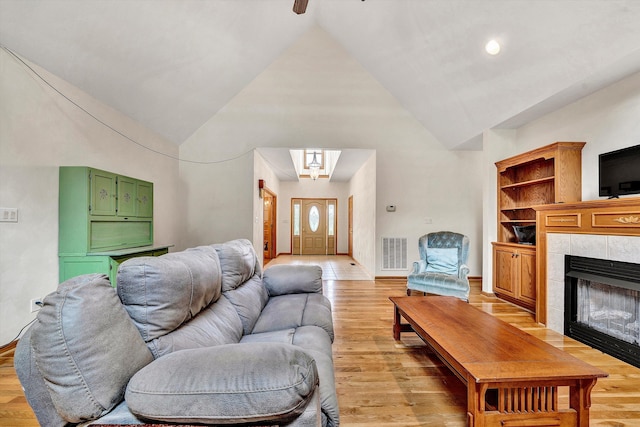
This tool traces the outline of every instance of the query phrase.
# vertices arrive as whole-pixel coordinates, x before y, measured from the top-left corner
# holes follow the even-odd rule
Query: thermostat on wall
[[[396,210],[396,206],[394,205],[387,205],[386,207],[386,211],[389,212],[395,212]]]

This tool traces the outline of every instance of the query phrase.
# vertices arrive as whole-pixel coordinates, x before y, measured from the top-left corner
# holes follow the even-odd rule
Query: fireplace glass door
[[[640,291],[622,288],[583,279],[578,279],[577,287],[577,321],[589,327],[632,344],[638,344],[640,340],[640,320],[639,305]]]
[[[640,264],[566,255],[565,261],[565,323],[564,331],[566,335],[640,368]]]

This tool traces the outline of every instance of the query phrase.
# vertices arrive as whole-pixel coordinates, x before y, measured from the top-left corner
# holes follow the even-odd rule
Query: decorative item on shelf
[[[536,226],[534,225],[522,226],[512,225],[515,234],[517,243],[521,244],[530,245],[535,245],[536,231]]]
[[[318,161],[316,157],[316,153],[314,150],[313,154],[313,158],[311,162],[309,164],[310,178],[314,181],[318,179],[320,172],[320,168],[321,164]]]
[[[259,179],[258,182],[259,193],[259,197],[262,198],[264,197],[264,191],[265,183],[263,179]]]

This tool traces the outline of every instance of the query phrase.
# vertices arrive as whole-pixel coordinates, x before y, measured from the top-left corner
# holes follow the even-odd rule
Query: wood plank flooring
[[[329,280],[325,282],[325,293],[333,303],[336,338],[333,347],[336,379],[342,427],[366,426],[370,427],[399,426],[465,426],[466,395],[464,386],[434,355],[429,353],[422,341],[413,334],[403,334],[402,341],[395,341],[392,336],[393,306],[387,297],[405,295],[405,285],[400,281],[385,280],[367,281]],[[609,373],[609,377],[599,380],[592,393],[591,426],[623,427],[640,426],[640,369],[632,366],[536,324],[531,314],[499,299],[481,294],[477,282],[472,288],[470,303]],[[13,367],[13,352],[0,354],[0,426],[39,426],[22,392]],[[561,393],[561,399],[568,400],[568,392]]]

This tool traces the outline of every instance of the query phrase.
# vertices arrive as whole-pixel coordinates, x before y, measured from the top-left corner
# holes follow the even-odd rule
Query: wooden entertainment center
[[[552,144],[497,162],[497,202],[498,216],[497,241],[493,243],[493,290],[496,296],[516,304],[535,313],[537,323],[547,324],[547,234],[552,233],[633,236],[640,236],[640,198],[629,198],[587,201],[581,201],[582,192],[581,153],[585,142],[557,142]],[[534,225],[536,229],[535,245],[519,243],[513,230],[514,225]]]
[[[575,202],[581,200],[581,152],[585,142],[558,142],[497,162],[497,206],[498,212],[497,241],[493,243],[493,291],[499,297],[523,307],[531,311],[535,311],[538,298],[537,287],[537,249],[535,245],[525,244],[517,241],[513,226],[536,226],[536,215],[535,206],[540,205]]]

